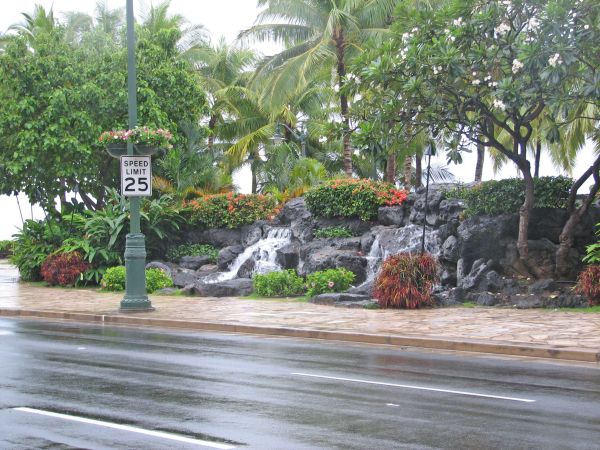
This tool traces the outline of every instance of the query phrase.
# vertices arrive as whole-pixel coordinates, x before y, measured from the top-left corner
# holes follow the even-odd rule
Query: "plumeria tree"
[[[569,41],[568,36],[576,36],[597,27],[597,23],[584,23],[577,19],[577,13],[591,17],[594,1],[579,0],[573,9],[568,0],[506,0],[495,2],[480,0],[447,1],[440,9],[416,8],[407,2],[397,12],[394,28],[396,36],[365,64],[360,74],[359,90],[378,92],[376,100],[387,119],[398,124],[398,130],[408,138],[424,131],[449,145],[451,158],[460,159],[460,149],[476,144],[495,149],[518,167],[524,180],[525,200],[520,210],[518,249],[525,269],[535,272],[528,264],[528,245],[527,240],[529,220],[534,201],[533,179],[527,149],[534,132],[535,125],[541,114],[565,103],[583,63],[575,55],[578,50],[569,48],[570,44],[589,46],[583,39]],[[511,137],[506,140],[497,139],[500,131]],[[555,21],[559,19],[568,21],[560,27]]]

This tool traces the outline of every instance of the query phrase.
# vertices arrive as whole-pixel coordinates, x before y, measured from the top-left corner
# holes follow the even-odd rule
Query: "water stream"
[[[281,266],[276,261],[277,251],[286,245],[290,243],[292,233],[290,228],[273,228],[268,231],[267,236],[245,249],[231,264],[227,272],[223,272],[210,275],[203,280],[205,283],[214,283],[226,281],[236,278],[239,270],[245,262],[252,258],[255,262],[253,273],[266,273],[274,271],[281,270]]]

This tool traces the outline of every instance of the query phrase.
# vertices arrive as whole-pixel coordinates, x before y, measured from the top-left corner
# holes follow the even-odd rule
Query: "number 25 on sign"
[[[151,196],[152,192],[152,182],[151,156],[131,156],[125,155],[120,158],[121,166],[121,189],[122,195],[130,197],[141,196]]]

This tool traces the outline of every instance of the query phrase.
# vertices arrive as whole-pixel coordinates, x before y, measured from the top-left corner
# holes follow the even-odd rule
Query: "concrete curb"
[[[59,311],[31,310],[0,308],[0,316],[20,318],[38,318],[117,325],[122,325],[189,330],[227,332],[328,340],[422,348],[474,352],[565,360],[600,363],[600,350],[530,344],[492,343],[488,341],[467,340],[452,340],[437,338],[328,331],[280,327],[271,327],[222,323],[152,318],[135,315],[121,315],[99,314]]]

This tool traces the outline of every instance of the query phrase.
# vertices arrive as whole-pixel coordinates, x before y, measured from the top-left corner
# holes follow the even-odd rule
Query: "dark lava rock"
[[[276,255],[276,262],[284,269],[294,269],[298,266],[299,262],[299,243],[293,242],[277,250]]]
[[[199,276],[196,272],[189,269],[178,268],[173,270],[171,277],[173,281],[174,286],[179,287],[184,287],[188,285],[193,284],[198,280]]]
[[[232,262],[236,259],[239,254],[243,253],[245,249],[242,245],[233,245],[235,246],[224,247],[219,253],[217,261],[218,268],[223,271],[227,269]]]
[[[204,297],[232,297],[245,296],[251,294],[253,290],[252,280],[244,278],[245,279],[237,279],[216,283],[208,284],[201,282],[197,282],[194,286],[194,290],[196,295]]]
[[[180,266],[185,269],[198,270],[202,266],[211,262],[211,258],[205,255],[200,256],[183,256],[180,261]]]
[[[241,244],[242,240],[242,234],[241,229],[207,229],[209,230],[194,231],[188,232],[186,236],[187,240],[192,243],[207,243],[219,248],[227,247]]]
[[[405,224],[405,210],[404,206],[390,206],[388,207],[380,207],[378,210],[378,215],[377,222],[382,225],[387,226],[401,226]]]
[[[355,294],[345,293],[326,293],[314,296],[309,301],[310,303],[332,305],[338,303],[354,302],[358,301],[371,300],[370,296]]]

